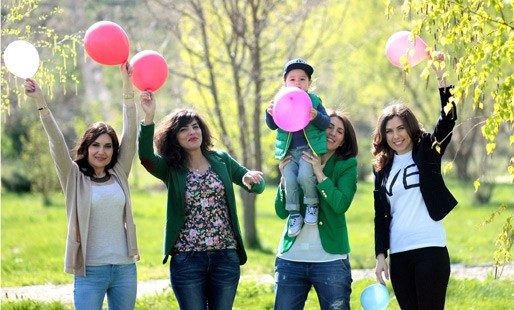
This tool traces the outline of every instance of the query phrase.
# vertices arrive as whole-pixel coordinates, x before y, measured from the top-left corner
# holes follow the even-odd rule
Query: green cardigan
[[[323,181],[317,184],[320,199],[319,206],[318,226],[322,245],[325,251],[332,254],[345,254],[350,253],[350,249],[345,214],[350,206],[356,191],[357,183],[357,160],[354,156],[346,160],[338,160],[334,154],[327,162],[322,172],[328,177]],[[276,193],[275,205],[276,215],[285,220],[289,214],[285,207],[285,191],[280,185]],[[286,229],[281,240],[279,249],[280,253],[286,252],[290,249],[294,242],[296,237],[289,237]],[[302,216],[305,211],[305,207],[302,203],[301,208]]]
[[[164,182],[167,187],[168,192],[167,199],[167,209],[164,242],[164,252],[163,265],[173,253],[172,252],[174,246],[185,221],[185,206],[184,197],[186,190],[186,183],[187,169],[177,169],[170,166],[165,159],[154,153],[153,146],[154,124],[145,126],[141,123],[139,141],[139,157],[142,164],[146,169],[150,173]],[[241,266],[246,262],[247,256],[244,248],[236,210],[235,196],[232,182],[248,190],[242,182],[242,178],[249,170],[242,166],[236,161],[226,152],[208,152],[205,156],[209,162],[213,171],[219,176],[224,186],[226,195],[226,200],[231,221],[231,226],[234,233],[237,244],[237,251]],[[265,188],[265,183],[263,179],[261,182],[252,186],[251,192],[258,193],[262,193]]]

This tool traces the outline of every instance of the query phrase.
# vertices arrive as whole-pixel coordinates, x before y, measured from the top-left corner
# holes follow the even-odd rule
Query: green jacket
[[[187,169],[176,169],[170,166],[165,159],[154,153],[153,146],[154,124],[145,126],[141,124],[139,140],[139,157],[142,164],[146,169],[150,173],[164,182],[168,189],[166,221],[164,237],[164,252],[163,265],[172,254],[172,251],[174,246],[185,221],[185,205],[184,198],[186,190],[186,183]],[[246,262],[247,258],[242,239],[236,209],[235,195],[232,182],[246,189],[247,189],[242,182],[243,177],[249,170],[242,166],[227,153],[221,152],[210,152],[205,155],[210,164],[212,169],[220,178],[224,186],[226,195],[226,199],[231,221],[231,226],[234,233],[237,244],[237,251],[241,266]],[[250,192],[261,193],[265,190],[265,183],[263,179],[259,184],[255,184],[252,188]]]
[[[345,214],[350,206],[356,191],[357,183],[357,160],[354,156],[346,160],[338,160],[334,154],[327,162],[323,170],[327,178],[323,181],[317,184],[320,199],[319,206],[318,227],[323,248],[326,252],[333,254],[345,254],[350,253],[350,249]],[[275,205],[276,215],[285,220],[289,214],[285,207],[285,191],[280,185],[276,193]],[[286,229],[281,240],[279,249],[280,253],[288,252],[297,237],[289,237]],[[301,208],[302,216],[305,212],[305,207],[302,203]],[[301,193],[299,197],[304,197]]]
[[[310,149],[318,156],[327,152],[326,141],[326,131],[320,129],[311,122],[303,129],[303,131],[309,145]],[[286,155],[290,145],[292,136],[292,132],[285,131],[277,127],[277,133],[275,147],[275,158],[279,160],[283,159]],[[322,105],[320,97],[312,93],[308,93],[309,96],[312,102],[313,106],[316,110],[321,103]]]

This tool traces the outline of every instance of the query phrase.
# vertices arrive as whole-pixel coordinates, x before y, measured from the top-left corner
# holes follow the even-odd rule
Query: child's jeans
[[[283,176],[285,180],[286,208],[287,211],[299,211],[300,209],[299,189],[302,189],[304,196],[303,203],[309,205],[317,205],[319,201],[316,186],[316,179],[314,175],[312,165],[301,158],[304,151],[310,151],[309,146],[304,146],[289,151],[287,155],[291,155],[292,159],[284,168],[283,172]]]

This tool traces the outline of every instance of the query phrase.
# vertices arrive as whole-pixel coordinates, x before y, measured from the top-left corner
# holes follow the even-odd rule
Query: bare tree
[[[199,0],[177,1],[156,0],[147,2],[149,9],[154,12],[154,17],[172,33],[184,55],[181,61],[170,66],[173,75],[191,83],[196,91],[195,100],[201,99],[201,103],[226,149],[250,169],[263,170],[262,137],[261,129],[264,123],[264,110],[271,95],[277,88],[265,86],[267,80],[276,79],[283,63],[302,41],[302,35],[305,30],[310,10],[323,5],[323,1],[313,3],[309,2],[293,5],[286,1],[272,0],[233,0],[203,1]],[[240,193],[243,203],[245,240],[248,247],[255,248],[260,247],[256,226],[255,211],[255,196],[241,189]],[[312,40],[312,44],[302,46],[302,57],[312,56],[315,50],[321,46],[324,36],[331,34],[322,30],[330,27],[319,23],[320,31]],[[283,12],[294,12],[288,15]],[[168,14],[159,14],[164,11]]]

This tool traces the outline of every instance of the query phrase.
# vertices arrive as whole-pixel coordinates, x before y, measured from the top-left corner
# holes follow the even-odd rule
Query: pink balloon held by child
[[[289,132],[295,132],[303,129],[310,123],[312,103],[308,94],[300,88],[292,86],[281,88],[274,98],[273,115],[273,119],[279,128]]]

